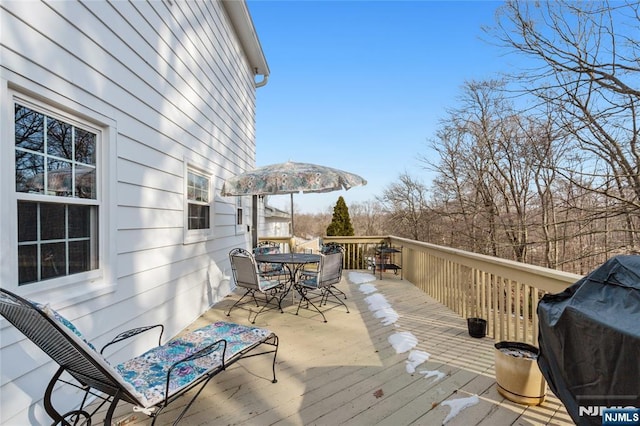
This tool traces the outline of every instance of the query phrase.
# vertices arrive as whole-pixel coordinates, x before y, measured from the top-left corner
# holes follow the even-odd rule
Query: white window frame
[[[235,223],[236,227],[235,232],[236,235],[243,235],[247,233],[250,229],[248,219],[246,203],[246,197],[240,196],[236,196],[235,217]]]
[[[114,210],[107,202],[113,198],[112,188],[105,185],[105,176],[112,175],[112,162],[108,161],[108,157],[115,152],[115,122],[67,99],[60,99],[30,96],[21,91],[10,88],[7,80],[1,80],[0,87],[1,114],[7,125],[0,136],[4,141],[0,147],[6,154],[0,162],[0,174],[2,182],[0,186],[0,212],[6,220],[0,232],[0,244],[2,257],[5,261],[0,269],[3,287],[35,299],[45,299],[60,306],[77,303],[115,290],[115,285],[112,261],[115,257],[115,230],[111,227]],[[64,197],[51,195],[16,192],[15,181],[15,104],[21,105],[96,134],[96,199]],[[18,226],[17,209],[18,201],[24,201],[40,203],[95,205],[98,213],[97,238],[97,260],[98,264],[96,269],[18,285]]]
[[[184,236],[183,241],[184,244],[189,244],[206,241],[213,238],[214,216],[214,208],[213,195],[214,181],[213,174],[201,166],[185,158],[184,165],[184,226],[183,232]],[[188,173],[194,173],[208,179],[209,184],[208,193],[208,202],[203,204],[209,205],[209,228],[205,229],[198,229],[192,230],[188,228],[189,217],[188,216],[190,201],[188,197]]]

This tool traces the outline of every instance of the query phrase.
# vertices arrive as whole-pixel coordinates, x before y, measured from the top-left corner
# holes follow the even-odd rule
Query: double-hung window
[[[201,241],[205,239],[210,235],[211,231],[211,177],[196,169],[188,167],[186,174],[186,233],[185,242]]]
[[[14,104],[14,122],[15,187],[17,202],[17,219],[18,284],[23,285],[94,270],[99,268],[98,241],[98,229],[99,203],[97,154],[100,141],[100,131],[87,125],[17,100]]]

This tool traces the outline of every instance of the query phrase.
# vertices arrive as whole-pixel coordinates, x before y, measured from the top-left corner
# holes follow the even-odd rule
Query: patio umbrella
[[[221,194],[225,196],[268,195],[291,194],[291,208],[292,234],[294,221],[293,206],[293,194],[301,192],[306,193],[319,193],[335,191],[343,189],[347,190],[354,186],[366,185],[366,180],[355,174],[329,167],[314,164],[290,162],[269,165],[251,170],[228,179],[224,182]]]

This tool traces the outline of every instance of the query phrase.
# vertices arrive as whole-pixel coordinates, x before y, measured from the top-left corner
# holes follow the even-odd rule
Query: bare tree
[[[609,199],[608,209],[617,208],[615,214],[627,215],[629,247],[637,246],[636,233],[637,210],[640,206],[640,137],[638,109],[640,105],[640,38],[640,3],[636,1],[618,2],[584,2],[562,1],[543,2],[511,1],[502,7],[497,35],[503,44],[531,61],[531,69],[518,76],[526,92],[535,96],[544,104],[555,106],[557,127],[568,130],[583,155],[585,171],[592,185],[582,188],[600,194]],[[585,180],[576,175],[574,170],[559,167],[555,170],[574,185],[581,185]]]
[[[420,241],[424,241],[424,236],[428,228],[427,214],[427,193],[426,186],[418,180],[410,176],[406,172],[400,175],[398,182],[390,184],[383,192],[383,194],[377,199],[382,205],[387,214],[387,227],[391,232],[401,236],[405,236]]]
[[[380,203],[374,200],[371,200],[360,203],[355,203],[349,206],[350,214],[354,229],[355,235],[364,236],[382,235],[386,234],[384,227],[384,218],[383,209]]]

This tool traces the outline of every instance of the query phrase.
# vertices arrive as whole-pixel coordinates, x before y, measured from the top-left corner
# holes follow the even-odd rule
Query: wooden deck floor
[[[400,316],[395,324],[386,326],[369,309],[359,285],[348,281],[350,271],[346,271],[340,287],[347,295],[350,314],[340,307],[327,312],[328,323],[324,323],[318,314],[304,309],[297,317],[293,306],[286,307],[284,315],[274,310],[259,316],[256,325],[270,329],[280,337],[280,344],[277,361],[277,384],[270,382],[271,367],[268,356],[245,359],[237,363],[211,381],[181,423],[187,425],[394,425],[441,425],[451,410],[443,401],[478,395],[480,402],[459,412],[447,425],[535,425],[542,424],[569,425],[573,423],[560,402],[549,392],[546,402],[540,406],[528,407],[505,400],[496,390],[493,365],[493,342],[490,338],[476,339],[468,335],[465,320],[417,289],[410,283],[391,274],[384,279],[371,282]],[[396,332],[410,332],[418,339],[415,349],[429,353],[430,359],[417,367],[417,372],[412,375],[406,371],[407,353],[397,353],[387,338]],[[248,324],[246,312],[234,310],[229,318],[223,313],[239,296],[234,293],[201,317],[192,327],[199,327],[216,319]],[[156,424],[170,424],[180,409],[180,402],[176,402],[159,417]],[[139,413],[125,419],[120,415],[126,424],[150,424],[149,418]],[[418,373],[423,370],[438,370],[447,375],[438,381]]]

